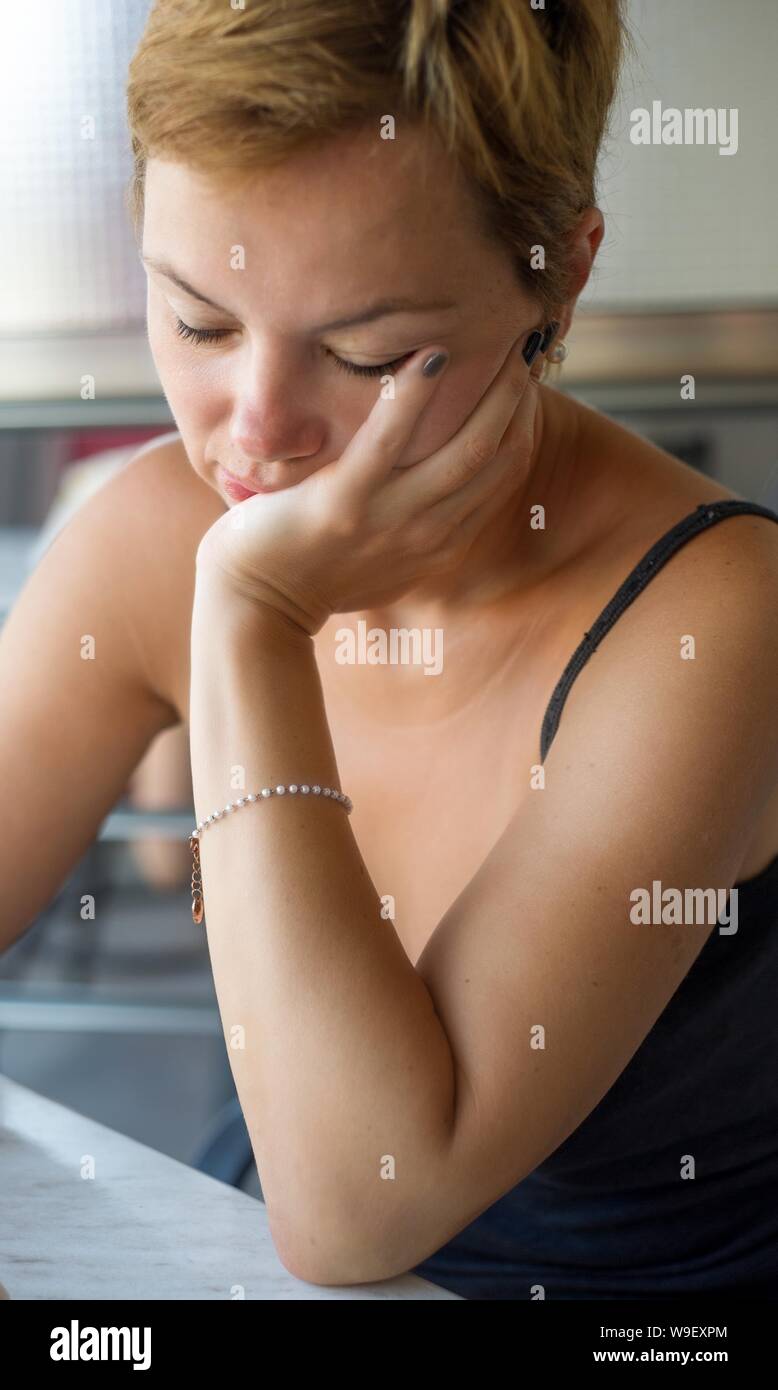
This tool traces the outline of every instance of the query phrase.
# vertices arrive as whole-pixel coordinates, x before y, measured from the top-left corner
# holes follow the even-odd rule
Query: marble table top
[[[277,1259],[263,1202],[0,1076],[0,1297],[29,1300],[177,1300],[450,1299],[456,1296],[411,1274],[373,1284],[325,1287],[296,1280]]]

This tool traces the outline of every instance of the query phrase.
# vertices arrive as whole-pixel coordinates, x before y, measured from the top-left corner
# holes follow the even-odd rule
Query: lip
[[[219,465],[220,480],[226,492],[236,501],[242,501],[261,493],[268,493],[280,490],[279,488],[267,487],[260,487],[248,488],[226,469],[223,465]]]

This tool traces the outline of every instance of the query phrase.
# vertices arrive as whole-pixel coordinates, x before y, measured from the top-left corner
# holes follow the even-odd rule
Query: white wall
[[[145,312],[145,281],[122,197],[132,168],[124,105],[127,67],[144,25],[150,0],[0,0],[0,274],[0,334],[111,328],[128,324],[143,328]],[[94,119],[94,138],[82,138],[85,117]]]
[[[628,65],[612,123],[612,135],[601,163],[600,202],[606,217],[606,238],[580,304],[593,308],[682,308],[778,303],[776,136],[778,0],[631,0],[630,17],[639,57]],[[131,168],[124,112],[125,70],[144,23],[150,0],[5,0],[0,6],[0,231],[0,335],[130,327],[143,331],[146,286],[121,198]],[[739,108],[739,148],[734,156],[720,156],[714,146],[633,146],[629,139],[629,111],[656,99],[666,106]],[[96,120],[96,139],[81,139],[81,120],[91,114]]]
[[[628,15],[638,54],[626,67],[611,125],[611,137],[600,161],[600,204],[606,220],[606,232],[593,275],[579,303],[591,309],[623,308],[684,309],[778,305],[778,105],[778,0],[631,0]],[[650,111],[654,100],[661,100],[663,108],[738,108],[738,149],[734,155],[720,155],[715,145],[632,145],[629,112],[640,106]]]

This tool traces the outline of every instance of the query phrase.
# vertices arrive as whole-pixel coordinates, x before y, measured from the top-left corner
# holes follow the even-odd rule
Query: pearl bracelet
[[[333,788],[304,784],[290,784],[264,788],[259,792],[250,794],[226,805],[222,810],[213,813],[198,824],[187,840],[193,856],[192,889],[192,916],[195,923],[202,923],[204,911],[199,845],[200,836],[208,826],[246,804],[286,794],[296,794],[322,796],[340,803],[349,815],[354,806],[351,799],[343,792]]]

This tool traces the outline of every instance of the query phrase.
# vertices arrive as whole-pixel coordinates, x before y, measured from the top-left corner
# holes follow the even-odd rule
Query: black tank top
[[[731,936],[713,931],[671,1000],[616,1082],[572,1135],[524,1179],[412,1272],[469,1299],[669,1299],[698,1294],[778,1298],[778,1031],[774,1025],[778,993],[778,855],[759,875],[738,882],[738,931]],[[732,515],[751,513],[778,521],[774,510],[737,498],[700,505],[658,540],[634,568],[574,651],[549,701],[541,728],[541,762],[545,760],[573,681],[611,627],[668,559],[694,536]],[[695,1178],[680,1177],[680,1159],[685,1153],[695,1156]]]

